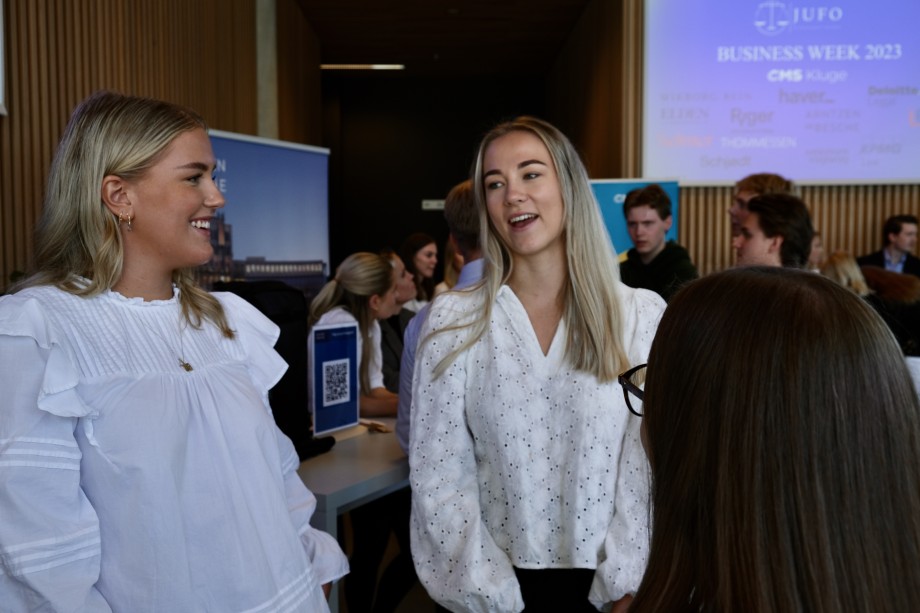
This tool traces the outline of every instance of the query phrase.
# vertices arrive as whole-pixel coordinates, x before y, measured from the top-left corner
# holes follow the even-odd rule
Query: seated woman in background
[[[811,246],[807,264],[805,268],[813,272],[820,272],[825,262],[825,252],[822,238],[820,232],[815,232],[812,239]]]
[[[852,255],[844,251],[837,251],[830,255],[820,267],[821,274],[864,298],[870,295],[871,291],[858,264]]]
[[[652,471],[652,542],[648,568],[629,612],[716,611],[774,612],[909,611],[920,601],[920,406],[901,352],[880,317],[854,294],[815,274],[776,268],[746,268],[714,274],[690,284],[675,296],[663,317],[649,355],[642,409],[638,405],[642,392],[621,375],[634,408],[644,411],[643,436]]]
[[[396,272],[387,258],[373,253],[361,252],[348,256],[336,270],[336,276],[325,285],[311,303],[309,323],[311,330],[315,325],[358,323],[358,353],[360,361],[358,366],[359,398],[359,413],[365,417],[396,416],[398,395],[385,389],[382,370],[381,332],[378,320],[388,318],[398,313],[400,308],[396,298]]]
[[[866,266],[861,268],[853,256],[846,252],[839,251],[832,254],[821,268],[821,273],[865,299],[880,315],[894,334],[904,354],[910,356],[920,355],[920,279],[914,276],[886,270],[880,267]]]
[[[417,312],[434,297],[434,272],[438,261],[437,254],[437,246],[434,238],[424,233],[414,233],[405,240],[399,250],[399,254],[407,270],[412,274],[416,289],[416,295],[404,304],[404,308]]]

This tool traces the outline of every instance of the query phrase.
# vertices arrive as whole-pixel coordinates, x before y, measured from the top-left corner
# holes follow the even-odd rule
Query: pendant
[[[194,370],[192,365],[181,358],[178,358],[179,365],[185,370],[185,371],[190,372]]]

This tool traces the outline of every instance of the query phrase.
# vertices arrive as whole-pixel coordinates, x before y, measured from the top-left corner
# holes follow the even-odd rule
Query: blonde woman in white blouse
[[[481,143],[472,174],[486,256],[483,282],[469,290],[449,292],[434,302],[422,333],[414,379],[410,458],[413,499],[413,555],[420,578],[434,599],[454,611],[581,611],[614,602],[623,607],[638,586],[645,568],[648,544],[648,465],[639,440],[639,419],[628,412],[616,375],[645,360],[665,303],[655,294],[622,286],[618,279],[616,260],[584,168],[569,140],[552,126],[536,118],[522,117],[494,128]]]
[[[0,609],[11,612],[28,611],[329,611],[323,589],[348,571],[347,561],[334,539],[309,527],[316,501],[296,474],[299,462],[291,442],[276,427],[266,398],[287,367],[273,347],[280,330],[251,306],[231,294],[209,294],[194,285],[191,269],[211,259],[210,220],[225,202],[212,177],[216,163],[203,119],[191,111],[166,102],[102,92],[83,100],[71,118],[53,161],[36,244],[37,272],[14,294],[0,298]]]

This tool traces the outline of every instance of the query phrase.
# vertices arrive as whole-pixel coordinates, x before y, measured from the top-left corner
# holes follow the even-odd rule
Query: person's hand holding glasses
[[[624,397],[627,407],[631,413],[642,418],[642,407],[641,403],[644,398],[644,391],[633,381],[645,379],[636,375],[639,373],[644,374],[644,370],[648,364],[641,364],[626,371],[618,376],[618,382],[623,387]],[[639,409],[633,407],[630,395],[635,396],[639,402]]]

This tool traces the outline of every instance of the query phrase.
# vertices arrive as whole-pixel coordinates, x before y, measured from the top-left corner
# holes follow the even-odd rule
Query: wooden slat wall
[[[872,185],[852,186],[839,185],[835,186],[801,186],[798,193],[809,207],[815,229],[821,233],[825,250],[828,254],[836,250],[845,250],[857,256],[879,249],[882,243],[881,229],[886,217],[898,214],[910,214],[920,217],[920,185]],[[734,259],[730,244],[729,218],[727,212],[731,199],[731,189],[727,187],[715,188],[694,187],[680,189],[681,208],[680,215],[679,242],[686,246],[702,274],[720,270],[731,265]]]
[[[305,17],[297,0],[276,0],[277,26],[277,72],[279,76],[277,92],[279,139],[306,144],[322,145],[323,131],[319,41]],[[281,77],[288,74],[292,77]]]
[[[638,177],[641,171],[641,112],[643,17],[645,0],[593,0],[576,26],[549,79],[549,114],[577,145],[592,176],[600,178]],[[835,185],[831,186],[803,186],[799,193],[809,206],[816,229],[821,232],[827,253],[840,249],[859,255],[881,247],[881,226],[887,216],[904,213],[920,216],[920,185],[880,185],[858,186]],[[681,189],[679,242],[687,248],[702,274],[724,269],[733,263],[727,210],[732,197],[729,187],[688,187]],[[598,75],[598,66],[608,72]]]
[[[214,129],[256,134],[255,0],[25,0],[4,0],[6,104],[10,115],[0,117],[0,289],[6,286],[11,272],[27,270],[32,252],[32,228],[40,212],[44,182],[56,143],[74,105],[94,90],[107,89],[165,99],[192,107],[202,114]]]

